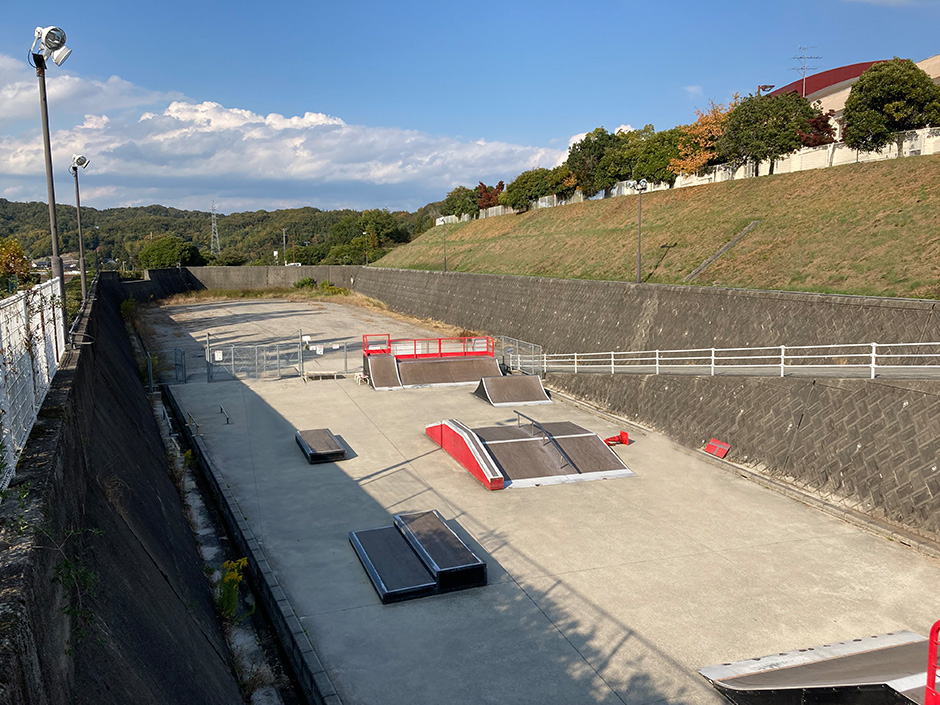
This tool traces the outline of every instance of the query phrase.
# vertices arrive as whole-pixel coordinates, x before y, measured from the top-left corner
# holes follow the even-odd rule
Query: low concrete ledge
[[[248,559],[248,575],[257,596],[276,633],[297,680],[309,702],[326,705],[342,705],[342,702],[282,587],[279,583],[251,529],[238,507],[237,500],[230,490],[201,437],[193,435],[185,422],[185,416],[170,388],[164,384],[162,388],[164,400],[200,462],[203,473],[218,501],[217,505],[228,533],[240,553]]]

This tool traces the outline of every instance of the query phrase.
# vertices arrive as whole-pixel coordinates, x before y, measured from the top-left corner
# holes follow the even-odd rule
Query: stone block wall
[[[552,375],[548,381],[557,388],[661,431],[689,447],[698,448],[713,435],[732,444],[731,459],[836,503],[897,524],[934,540],[940,540],[940,382],[888,380],[605,375]],[[378,267],[310,267],[308,277],[325,278],[388,304],[393,310],[493,335],[508,335],[542,345],[546,352],[575,352],[857,343],[924,342],[940,341],[940,303],[935,301],[574,280],[386,269]],[[212,281],[207,274],[197,274],[202,282]]]

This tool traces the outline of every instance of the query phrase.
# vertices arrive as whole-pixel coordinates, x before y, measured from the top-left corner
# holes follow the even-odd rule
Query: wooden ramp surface
[[[402,387],[472,384],[478,383],[481,378],[489,376],[500,376],[499,365],[494,357],[471,357],[428,358],[398,361],[398,372]]]
[[[540,424],[542,428],[551,437],[551,441],[534,425],[484,427],[472,429],[509,483],[518,487],[629,476],[633,475],[617,454],[608,447],[598,435],[571,422],[564,421]]]
[[[509,375],[494,377],[483,377],[474,393],[495,407],[535,405],[553,403],[546,393],[539,376],[535,375]]]

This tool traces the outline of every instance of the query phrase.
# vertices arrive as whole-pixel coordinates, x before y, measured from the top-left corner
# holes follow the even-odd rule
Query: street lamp
[[[642,194],[648,188],[648,183],[646,179],[642,179],[639,181],[631,180],[627,182],[627,186],[638,192],[638,225],[637,248],[636,281],[637,285],[641,283],[641,232],[642,210]]]
[[[369,263],[369,240],[367,231],[363,231],[362,233],[364,237],[365,245],[365,263],[367,267]]]
[[[46,62],[50,57],[58,67],[68,58],[72,51],[65,46],[66,34],[61,28],[51,26],[46,28],[36,27],[34,39],[30,52],[33,65],[36,69],[39,85],[45,166],[47,182],[50,229],[52,248],[51,266],[53,277],[58,277],[63,329],[63,341],[67,340],[69,328],[65,303],[65,283],[62,262],[59,249],[50,140],[49,124],[45,75]]]
[[[443,246],[443,272],[447,272],[446,244],[446,228],[442,230]]]
[[[82,299],[84,301],[87,296],[86,270],[80,210],[80,198],[78,172],[79,168],[86,168],[90,161],[83,155],[73,155],[69,171],[73,174],[75,181],[76,209],[78,231],[80,272]]]

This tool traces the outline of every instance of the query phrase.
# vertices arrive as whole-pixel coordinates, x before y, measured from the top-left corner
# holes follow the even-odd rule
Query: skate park
[[[631,443],[613,449],[635,476],[489,492],[427,436],[426,426],[455,417],[470,428],[511,427],[519,420],[511,407],[496,407],[474,395],[471,384],[378,390],[346,379],[202,382],[173,385],[173,393],[198,422],[201,436],[284,591],[340,702],[413,702],[419,693],[466,702],[724,702],[699,669],[768,654],[905,630],[927,635],[935,602],[930,586],[940,574],[936,562],[902,545],[750,481],[651,430],[586,409],[553,389],[552,404],[521,409],[541,424],[574,423],[604,438],[629,429]],[[487,586],[383,606],[349,543],[348,532],[390,524],[394,514],[438,510],[446,523],[488,567]],[[435,332],[403,327],[370,311],[360,323],[355,315],[316,313],[316,325],[283,313],[263,314],[251,305],[221,316],[231,328],[198,329],[196,315],[181,313],[181,324],[196,347],[206,331],[214,337],[276,338],[316,327],[326,340],[354,339],[381,329],[403,338],[440,338]],[[328,427],[348,449],[346,461],[310,466],[292,439],[296,430]],[[274,321],[284,329],[251,330]]]

